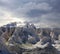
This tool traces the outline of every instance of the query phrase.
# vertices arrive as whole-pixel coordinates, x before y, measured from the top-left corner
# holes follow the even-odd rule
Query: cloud
[[[7,12],[9,11],[2,9],[4,8],[0,8],[0,26],[2,26],[9,23],[14,22],[23,22],[24,21],[22,17],[20,20],[19,18],[13,17],[12,16],[11,12]]]
[[[20,19],[21,20],[22,18],[22,21],[28,21],[34,23],[38,25],[41,25],[42,28],[43,24],[45,26],[46,24],[49,28],[49,26],[52,27],[50,26],[55,27],[59,27],[60,23],[60,5],[59,7],[60,3],[60,0],[0,0],[0,19],[2,23],[5,18],[6,20],[5,19],[4,23],[8,21],[10,22],[8,18],[13,19],[15,20],[12,21],[16,20],[13,18]],[[8,20],[7,21],[7,19],[8,19]]]
[[[35,14],[36,16],[40,14],[40,11],[42,14],[43,12],[45,13],[46,12],[50,11],[52,9],[52,7],[50,7],[48,3],[40,3],[40,4],[36,4],[37,3],[29,2],[29,3],[24,4],[24,6],[21,7],[20,5],[18,8],[14,10],[14,13],[16,13],[16,16],[20,17],[19,16],[24,16],[24,17],[27,17],[28,14],[31,14],[34,15]],[[37,12],[35,13],[35,12]],[[36,14],[37,13],[37,15]],[[15,15],[15,14],[14,15]]]

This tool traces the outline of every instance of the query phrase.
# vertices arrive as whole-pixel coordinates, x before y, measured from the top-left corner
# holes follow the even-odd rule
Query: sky
[[[14,21],[19,22],[21,21],[22,22],[28,22],[33,23],[40,27],[59,27],[60,29],[60,0],[0,0],[0,26],[5,25],[3,24],[7,24],[11,22],[16,22]]]

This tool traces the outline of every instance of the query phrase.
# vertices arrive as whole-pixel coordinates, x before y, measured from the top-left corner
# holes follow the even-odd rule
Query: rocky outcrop
[[[52,42],[50,34],[50,30],[49,32],[45,31],[43,31],[41,32],[41,36],[39,36],[37,32],[37,28],[32,24],[29,24],[29,23],[22,27],[14,27],[16,24],[14,23],[10,24],[7,24],[5,28],[3,26],[2,29],[0,31],[0,36],[1,34],[0,39],[0,54],[5,54],[3,53],[7,54],[11,53],[9,54],[59,54],[59,52],[58,52],[56,47],[54,46],[53,48],[52,43]],[[59,42],[55,43],[58,44],[58,43]],[[12,25],[13,27],[11,27]],[[32,45],[29,45],[30,44]],[[59,45],[59,47],[60,47],[60,46]],[[2,47],[2,48],[1,49],[1,47]],[[56,49],[55,50],[55,48],[56,48]]]
[[[27,50],[21,54],[58,54],[58,51],[53,47],[49,48],[51,47],[47,47],[43,49],[39,48],[33,49],[31,50]]]

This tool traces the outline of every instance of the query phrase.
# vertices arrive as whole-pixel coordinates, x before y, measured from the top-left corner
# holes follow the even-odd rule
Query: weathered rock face
[[[31,50],[27,50],[21,54],[58,54],[58,51],[53,47],[49,48],[48,46],[47,48],[41,49],[42,48],[38,48]]]
[[[1,43],[0,44],[0,54],[10,54],[10,53],[6,47],[6,46]]]
[[[0,37],[3,33],[0,29]]]
[[[11,52],[17,54],[15,53],[20,54],[59,54],[59,53],[53,46],[44,48],[37,48],[29,49],[21,48],[17,46],[12,46],[14,47],[10,47],[11,51]]]
[[[39,35],[36,33],[36,29],[35,26],[32,24],[32,25],[27,24],[27,25],[21,28],[20,26],[19,28],[15,28],[16,27],[10,28],[10,25],[7,25],[7,28],[2,28],[2,31],[0,31],[0,34],[1,36],[0,36],[0,43],[2,43],[2,44],[0,44],[0,54],[9,54],[10,51],[10,54],[59,54],[58,51],[54,47],[52,47],[51,37],[50,37],[50,33],[47,32],[45,31],[45,32],[43,32],[42,37],[39,38]],[[26,45],[28,43],[28,45],[27,46],[29,45],[29,47],[26,47]],[[33,47],[30,45],[29,44],[32,44],[33,45]],[[13,27],[15,24],[12,24]],[[45,45],[48,42],[48,45]],[[6,42],[7,42],[7,45],[6,45]],[[36,43],[39,42],[39,44]],[[47,46],[46,48],[45,46]],[[32,47],[30,48],[30,47]],[[4,32],[4,33],[3,32]],[[3,33],[3,34],[2,34]],[[25,45],[24,45],[25,44]],[[41,45],[40,44],[41,44]],[[24,46],[23,46],[24,45]],[[43,45],[44,45],[44,46]],[[7,47],[6,47],[7,46]],[[25,46],[25,47],[24,47]],[[43,47],[42,46],[43,46]],[[38,47],[38,48],[37,47]],[[32,49],[31,49],[32,48]]]
[[[34,32],[36,32],[34,26],[29,25],[31,26],[26,25],[28,26],[20,28],[15,29],[15,31],[12,36],[14,36],[10,38],[12,39],[8,41],[12,42],[11,41],[21,44],[19,43],[24,43],[28,42],[34,44],[38,42],[39,40],[40,42],[40,40],[36,33]],[[28,36],[30,35],[29,39],[30,37],[34,37],[32,39],[28,40]],[[31,42],[31,40],[32,40],[32,41]]]

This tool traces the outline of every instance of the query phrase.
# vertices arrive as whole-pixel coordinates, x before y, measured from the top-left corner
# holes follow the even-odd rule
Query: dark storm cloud
[[[60,3],[60,0],[55,0],[55,1],[51,3],[53,7],[53,11],[59,13],[60,13],[60,5],[59,7]]]
[[[35,17],[39,17],[43,14],[46,14],[50,12],[51,11],[46,11],[37,9],[33,9],[28,12],[27,13],[28,17],[32,17],[30,18]]]
[[[25,20],[36,23],[40,23],[41,22],[45,23],[46,22],[50,24],[52,23],[59,24],[60,22],[60,6],[59,6],[60,4],[60,0],[0,0],[0,7],[3,8],[3,9],[8,11],[9,13],[10,11],[13,17],[21,18],[25,18]],[[0,14],[1,16],[1,12]],[[30,20],[29,21],[29,19],[30,19]]]

